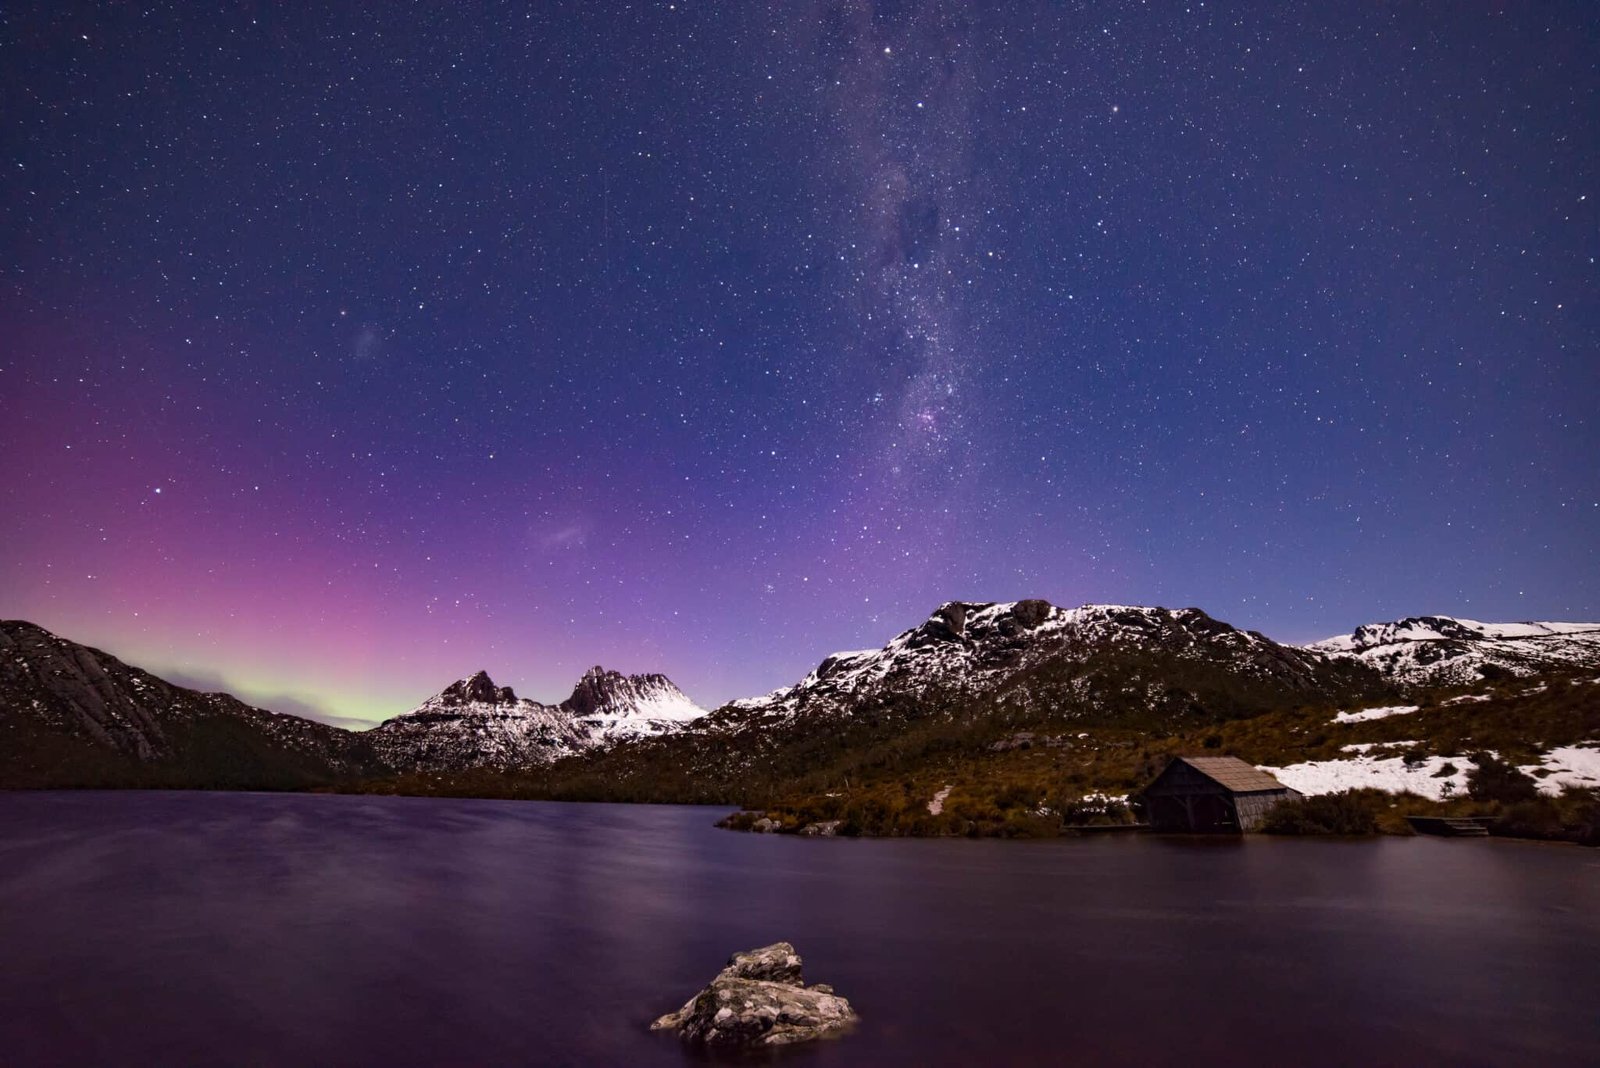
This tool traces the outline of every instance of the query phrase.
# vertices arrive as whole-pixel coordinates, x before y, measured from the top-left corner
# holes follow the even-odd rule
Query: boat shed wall
[[[1192,758],[1175,758],[1142,794],[1152,828],[1157,831],[1196,833],[1238,833],[1255,829],[1273,806],[1284,799],[1300,796],[1268,774],[1236,758],[1220,757]]]

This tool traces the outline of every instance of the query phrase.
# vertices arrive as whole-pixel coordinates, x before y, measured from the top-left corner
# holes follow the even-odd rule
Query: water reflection
[[[1499,842],[1420,840],[1325,842],[1105,838],[1048,842],[815,841],[717,832],[706,809],[271,795],[79,793],[0,795],[0,1045],[7,1063],[685,1064],[677,1045],[643,1027],[701,986],[730,951],[788,937],[801,948],[813,979],[833,982],[864,1015],[856,1036],[782,1058],[792,1064],[1304,1063],[1497,1063],[1600,1060],[1600,852]]]

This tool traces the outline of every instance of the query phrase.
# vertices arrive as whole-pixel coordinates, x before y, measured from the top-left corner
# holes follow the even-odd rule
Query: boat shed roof
[[[1236,757],[1177,757],[1176,761],[1182,762],[1231,791],[1238,793],[1285,790],[1289,788],[1273,776]]]

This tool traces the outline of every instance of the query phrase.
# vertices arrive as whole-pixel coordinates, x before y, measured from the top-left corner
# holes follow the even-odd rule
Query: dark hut
[[[1237,833],[1255,828],[1268,810],[1281,800],[1301,796],[1270,775],[1235,757],[1179,757],[1172,760],[1142,794],[1151,826],[1154,831],[1179,832]]]

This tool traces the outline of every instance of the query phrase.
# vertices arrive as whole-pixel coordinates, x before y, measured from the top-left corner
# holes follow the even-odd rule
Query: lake
[[[85,792],[0,794],[0,1056],[6,1064],[227,1064],[282,1065],[564,1064],[675,1065],[700,1062],[646,1025],[699,990],[732,951],[790,939],[804,957],[808,982],[831,982],[863,1016],[856,1034],[776,1057],[785,1066],[865,1064],[1600,1064],[1600,850],[1490,840],[1202,841],[1150,837],[1019,842],[947,840],[822,840],[736,834],[711,827],[724,809],[268,794]]]

